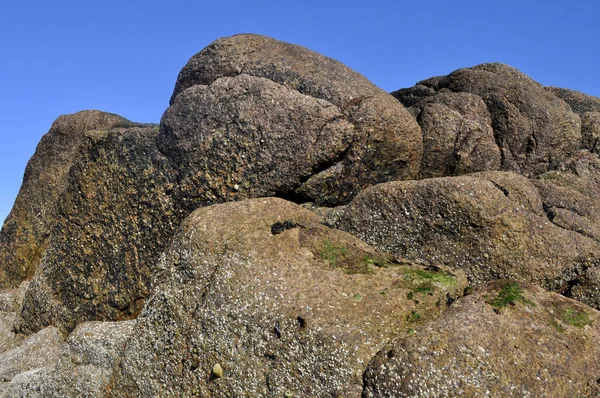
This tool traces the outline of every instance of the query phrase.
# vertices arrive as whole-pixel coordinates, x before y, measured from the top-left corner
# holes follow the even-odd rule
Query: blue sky
[[[117,1],[9,1],[3,2],[0,23],[0,222],[7,215],[18,192],[25,166],[41,137],[59,115],[86,109],[97,109],[119,114],[134,121],[157,123],[167,106],[178,72],[190,57],[218,37],[241,33],[259,33],[304,46],[344,62],[387,91],[410,86],[422,79],[485,62],[502,62],[512,65],[543,84],[571,88],[600,97],[600,25],[597,21],[600,9],[597,1],[447,1],[305,1],[293,2],[271,1]]]

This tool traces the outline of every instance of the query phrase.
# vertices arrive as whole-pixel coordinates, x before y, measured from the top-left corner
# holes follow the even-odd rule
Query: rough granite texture
[[[343,64],[304,48],[262,36],[245,34],[219,39],[191,58],[178,76],[171,102],[159,125],[133,123],[116,115],[91,110],[59,117],[42,140],[27,167],[20,194],[0,233],[0,397],[160,397],[235,396],[301,397],[504,396],[599,397],[599,315],[600,303],[600,99],[570,90],[544,87],[505,64],[484,64],[429,79],[389,95]],[[548,293],[528,282],[562,294]]]
[[[222,195],[213,185],[225,191],[221,201],[252,196],[252,189],[300,201],[314,201],[327,205],[347,202],[362,188],[381,182],[414,177],[418,174],[422,151],[422,140],[419,126],[402,105],[362,76],[339,62],[299,46],[281,42],[264,36],[246,34],[218,39],[189,60],[178,76],[171,103],[161,122],[161,149],[175,158],[181,169],[181,196],[188,197],[192,191],[200,196],[193,205],[205,205],[207,190],[218,198]],[[328,142],[321,140],[337,131],[338,135],[327,152],[321,150]],[[301,166],[291,177],[285,174],[295,163],[296,157],[302,160]],[[265,186],[253,184],[253,179],[266,177]],[[284,177],[275,187],[271,182],[278,178],[280,168]],[[215,172],[214,167],[227,168],[227,174]],[[263,151],[275,157],[274,161],[262,155]],[[222,101],[224,109],[212,114]],[[208,153],[197,151],[199,147],[208,149]],[[215,116],[204,120],[207,115]]]
[[[3,398],[16,398],[20,397],[35,398],[54,398],[73,397],[100,398],[105,396],[105,390],[113,370],[120,357],[126,340],[130,337],[135,321],[125,321],[121,322],[90,322],[79,325],[69,337],[57,363],[53,366],[49,366],[22,373],[14,377],[5,389]]]
[[[156,148],[157,131],[153,128],[125,128],[93,132],[81,145],[80,153],[67,177],[68,183],[57,204],[55,223],[43,258],[26,292],[16,328],[21,332],[30,333],[49,325],[56,325],[64,332],[71,332],[79,323],[91,320],[125,320],[136,316],[141,309],[149,288],[151,276],[157,259],[170,239],[182,216],[174,208],[169,192],[172,188],[170,163]]]
[[[427,97],[414,106],[417,120],[422,129],[424,153],[421,165],[420,178],[427,178],[466,174],[481,171],[499,170],[501,165],[501,153],[495,141],[492,125],[492,120],[485,104],[479,96],[468,93],[456,93],[444,92],[436,95]]]
[[[107,128],[117,125],[131,122],[117,115],[96,111],[83,111],[70,115],[64,115],[57,118],[47,134],[42,137],[34,155],[28,163],[21,188],[13,207],[0,232],[0,287],[17,287],[24,280],[32,277],[47,246],[51,230],[56,220],[58,199],[68,184],[68,173],[73,162],[88,131]]]
[[[0,354],[0,380],[5,381],[9,381],[17,374],[34,369],[45,367],[56,363],[64,346],[64,339],[57,327],[50,326],[27,338],[20,345]]]
[[[482,287],[472,294],[461,298],[436,320],[417,328],[415,333],[398,339],[381,350],[369,365],[364,375],[365,387],[362,398],[383,397],[519,397],[545,397],[552,398],[575,397],[599,397],[600,390],[600,312],[578,302],[521,282],[509,281],[496,281]]]
[[[108,397],[281,396],[359,396],[362,389],[362,374],[368,362],[385,341],[436,315],[463,292],[466,285],[464,274],[446,268],[424,267],[381,254],[349,234],[323,226],[318,215],[290,202],[273,198],[228,203],[199,209],[187,218],[161,262],[164,272],[158,277],[155,292],[148,301],[128,342],[108,390]],[[223,371],[222,377],[211,376],[211,371],[218,363]]]
[[[436,92],[466,92],[480,96],[486,104],[491,116],[495,139],[502,153],[502,169],[519,173],[528,176],[535,176],[561,164],[580,148],[581,136],[581,123],[579,118],[564,101],[527,76],[510,66],[498,63],[487,63],[468,68],[459,69],[446,76],[434,77],[417,83],[418,89],[413,88],[398,90],[392,94],[408,107],[418,102],[419,95],[425,98],[433,95],[432,90]]]
[[[572,109],[576,114],[582,115],[587,112],[600,111],[600,98],[592,96],[573,90],[563,88],[551,87],[546,87],[544,88],[565,101]]]
[[[541,196],[531,181],[514,173],[502,172],[487,172],[463,176],[439,178],[415,181],[399,181],[381,184],[363,191],[351,203],[328,212],[329,224],[353,234],[381,250],[424,263],[441,264],[464,269],[472,284],[502,278],[512,278],[536,283],[559,291],[577,283],[577,275],[572,275],[572,270],[593,267],[600,251],[598,240],[574,230],[565,229],[548,218]],[[582,288],[592,297],[598,297],[597,284],[583,284]]]

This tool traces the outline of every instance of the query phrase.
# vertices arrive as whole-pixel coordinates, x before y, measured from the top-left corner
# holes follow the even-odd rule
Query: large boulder
[[[32,277],[48,244],[49,237],[56,218],[58,199],[67,186],[68,173],[82,143],[90,131],[109,128],[120,125],[131,124],[128,120],[116,115],[97,111],[83,111],[75,114],[60,116],[52,125],[48,133],[43,136],[33,156],[28,163],[21,188],[11,212],[5,221],[0,234],[0,287],[17,287],[24,280]]]
[[[156,140],[158,132],[152,126],[93,131],[79,146],[79,153],[65,178],[66,186],[57,200],[52,229],[41,261],[25,295],[16,328],[23,333],[32,333],[48,325],[58,326],[63,332],[71,332],[78,323],[90,320],[124,320],[137,316],[148,293],[151,277],[157,259],[168,242],[182,217],[177,212],[169,195],[174,177],[168,160],[157,150]]]
[[[501,168],[501,153],[495,141],[492,125],[492,120],[485,104],[479,96],[468,93],[458,93],[444,92],[432,96],[428,96],[414,106],[418,122],[422,129],[423,141],[423,155],[420,174],[420,178],[427,178],[466,174],[480,171],[497,170]]]
[[[198,209],[187,218],[161,262],[162,269],[155,288],[137,322],[107,390],[109,397],[254,396],[358,396],[362,389],[362,374],[368,362],[386,341],[437,315],[464,291],[466,279],[461,272],[439,267],[427,268],[380,253],[349,234],[324,226],[316,214],[297,205],[280,199],[264,198],[217,205]]]
[[[509,172],[487,172],[463,176],[413,181],[400,181],[381,184],[363,191],[349,204],[328,212],[329,224],[353,234],[379,249],[420,262],[439,263],[463,269],[473,284],[495,279],[510,278],[533,282],[559,291],[575,280],[568,270],[588,267],[600,254],[600,243],[594,237],[564,228],[549,220],[542,199],[535,185],[525,177]]]
[[[472,294],[458,300],[436,320],[416,329],[415,333],[398,339],[381,350],[369,365],[364,375],[365,385],[363,397],[508,397],[598,397],[600,392],[600,312],[582,304],[553,293],[546,292],[535,286],[513,281],[497,281],[482,287]]]
[[[457,70],[446,76],[435,77],[419,82],[415,88],[399,90],[391,94],[407,105],[416,105],[420,98],[426,98],[444,91],[471,93],[480,96],[486,104],[490,113],[496,141],[502,153],[502,169],[516,172],[528,176],[535,176],[559,165],[579,149],[581,140],[581,127],[579,118],[565,102],[536,82],[512,67],[497,63],[490,63]]]
[[[191,208],[222,201],[268,195],[286,197],[297,202],[314,201],[324,204],[338,204],[347,202],[362,188],[380,182],[414,177],[418,172],[422,149],[420,128],[404,107],[361,75],[336,61],[301,47],[258,35],[238,35],[217,40],[192,58],[179,74],[169,108],[161,121],[160,144],[163,151],[176,160],[181,170],[179,196],[195,199],[187,204]]]

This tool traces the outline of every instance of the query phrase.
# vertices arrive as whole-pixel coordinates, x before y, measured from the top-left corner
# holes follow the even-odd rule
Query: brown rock
[[[90,322],[79,325],[67,340],[57,363],[52,365],[19,374],[14,377],[6,388],[6,397],[50,398],[80,397],[93,398],[101,398],[105,396],[105,389],[116,363],[119,359],[126,341],[132,332],[135,321],[126,321],[122,322]]]
[[[423,156],[420,177],[425,178],[465,174],[479,171],[496,170],[500,169],[501,161],[501,153],[495,141],[492,126],[492,121],[486,106],[479,96],[467,93],[455,93],[445,92],[430,96],[414,106],[418,109],[417,120],[422,129],[423,141]]]
[[[361,376],[368,362],[385,340],[437,315],[446,305],[461,294],[467,282],[463,274],[445,268],[426,268],[379,253],[351,235],[324,226],[317,215],[292,203],[273,198],[263,198],[199,208],[186,219],[160,265],[164,270],[138,321],[107,391],[109,397],[134,396],[282,396],[288,391],[295,396],[358,396],[362,388]],[[210,377],[216,362],[224,370],[221,378]]]
[[[23,333],[32,333],[48,325],[58,326],[63,332],[71,332],[78,323],[93,320],[124,320],[137,316],[147,295],[156,260],[171,237],[182,216],[175,210],[169,194],[172,178],[169,162],[156,148],[156,129],[135,127],[129,129],[97,130],[80,144],[78,157],[73,162],[65,189],[57,201],[53,227],[43,259],[25,295],[20,316],[15,326]]]
[[[597,397],[600,392],[598,381],[600,373],[600,312],[582,304],[553,293],[546,292],[535,286],[513,281],[496,281],[455,302],[440,318],[416,329],[416,333],[398,339],[381,350],[370,364],[364,376],[365,384],[364,397],[476,397],[481,396],[504,397]]]
[[[330,224],[353,234],[376,247],[402,257],[426,263],[442,264],[463,269],[474,284],[500,278],[511,278],[538,283],[544,286],[557,288],[556,282],[569,283],[563,272],[598,257],[600,245],[596,239],[557,226],[549,221],[542,206],[542,200],[532,182],[522,176],[505,172],[487,172],[464,176],[412,181],[400,181],[377,185],[362,192],[348,205],[329,212]]]
[[[582,115],[587,112],[596,112],[600,111],[600,98],[592,96],[576,91],[564,88],[550,87],[546,87],[544,88],[566,102],[576,114]]]
[[[61,116],[55,121],[47,134],[42,137],[34,155],[28,163],[21,188],[15,203],[0,232],[0,287],[17,287],[24,280],[32,277],[48,243],[51,230],[56,218],[57,201],[67,185],[68,172],[80,148],[82,142],[90,131],[109,128],[123,124],[132,124],[128,120],[116,115],[97,111],[84,111],[73,114]]]
[[[64,344],[63,338],[59,330],[55,327],[48,327],[29,337],[18,346],[11,349],[0,354],[0,379],[4,381],[9,381],[17,374],[34,369],[52,365],[58,360]]]
[[[582,127],[582,148],[588,150],[596,155],[600,155],[600,143],[597,141],[600,137],[600,112],[586,112],[581,115]]]
[[[299,201],[317,201],[323,204],[337,204],[349,201],[360,189],[378,182],[410,178],[417,174],[422,152],[420,129],[409,113],[388,94],[377,88],[362,76],[336,61],[301,47],[258,35],[237,35],[217,40],[191,59],[179,75],[169,109],[161,123],[161,149],[175,159],[182,170],[182,196],[201,195],[193,206],[206,205],[206,196],[215,195],[218,199],[210,202],[229,200],[231,195],[220,196],[237,183],[242,191],[236,197],[251,197],[246,190],[247,181],[232,181],[242,175],[248,179],[261,180],[265,175],[269,176],[265,184],[253,188]],[[342,147],[337,139],[324,157],[321,150],[327,142],[312,143],[323,128],[325,136],[338,129],[344,138]],[[277,176],[276,168],[293,169],[295,158],[287,158],[288,153],[312,161],[292,175]],[[216,107],[215,98],[220,98],[234,113],[222,113],[222,119],[201,120]],[[212,170],[225,164],[239,168],[224,185]],[[223,148],[226,159],[214,159],[193,148],[201,147]],[[276,167],[272,161],[257,157],[266,146],[271,154],[278,155]],[[238,162],[241,154],[259,160],[250,171],[244,161]],[[316,107],[330,109],[315,118],[308,112]],[[250,90],[258,78],[269,80]],[[267,113],[252,112],[249,103]],[[206,189],[207,180],[216,184],[217,188]],[[231,87],[231,92],[223,91],[223,86]],[[293,123],[305,119],[298,127]],[[194,115],[189,115],[188,109],[194,109]],[[327,114],[335,118],[324,119]],[[235,135],[236,141],[228,142]]]
[[[516,172],[527,176],[540,174],[553,167],[557,167],[579,149],[581,140],[581,127],[579,118],[566,103],[537,83],[517,70],[506,65],[495,63],[457,70],[446,76],[431,78],[418,83],[418,85],[428,87],[438,92],[448,91],[457,92],[466,92],[478,95],[484,100],[491,115],[495,138],[502,152],[502,169]],[[395,94],[406,96],[406,92]]]

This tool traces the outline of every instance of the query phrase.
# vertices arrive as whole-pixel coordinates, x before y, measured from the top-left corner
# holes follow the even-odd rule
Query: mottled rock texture
[[[300,201],[315,201],[321,204],[337,204],[347,202],[362,188],[380,182],[414,177],[418,173],[422,150],[420,127],[411,116],[393,97],[376,87],[362,76],[336,61],[301,47],[258,35],[237,35],[217,40],[191,59],[179,74],[169,108],[161,121],[161,148],[175,159],[181,169],[179,188],[181,196],[188,197],[195,192],[193,206],[255,196],[281,196]]]
[[[90,322],[79,325],[69,337],[57,363],[53,365],[21,373],[13,378],[8,386],[5,386],[5,397],[51,398],[77,397],[100,398],[105,396],[105,390],[116,363],[119,359],[126,340],[130,337],[135,320],[121,322]]]
[[[416,329],[416,333],[401,337],[381,350],[369,365],[364,375],[365,385],[364,397],[550,397],[597,397],[600,392],[600,312],[582,304],[553,293],[546,292],[535,286],[515,281],[497,281],[482,287],[472,294],[461,298],[437,319]]]
[[[420,82],[413,88],[398,90],[392,94],[407,106],[417,105],[420,98],[429,98],[441,92],[470,93],[481,97],[486,104],[491,117],[495,140],[500,149],[502,157],[501,168],[528,176],[535,176],[559,165],[566,159],[579,150],[581,139],[581,123],[579,118],[565,102],[536,82],[512,67],[497,63],[490,63],[457,70],[446,76],[435,77]]]
[[[9,381],[16,375],[23,372],[52,365],[57,362],[64,345],[64,340],[58,328],[51,326],[40,331],[24,340],[20,345],[0,354],[0,380],[5,381]]]
[[[499,170],[501,165],[501,153],[495,141],[491,118],[485,103],[479,96],[468,93],[457,93],[445,92],[424,99],[414,106],[418,121],[422,129],[423,141],[423,157],[421,165],[420,178],[426,178],[466,174],[480,171]]]
[[[109,397],[234,396],[358,396],[362,389],[362,374],[368,362],[385,341],[436,315],[463,292],[467,280],[461,272],[437,267],[426,268],[379,253],[351,235],[324,226],[317,215],[297,205],[280,199],[266,198],[216,205],[199,209],[187,218],[161,262],[164,271],[157,279],[157,286],[139,318],[108,390]],[[210,373],[217,363],[222,370],[222,377],[217,378]]]
[[[598,240],[573,228],[569,229],[548,218],[548,195],[541,196],[533,182],[522,176],[506,172],[485,172],[464,176],[439,178],[415,181],[400,181],[381,184],[363,191],[348,205],[330,211],[328,217],[331,225],[356,235],[373,246],[396,255],[425,263],[442,264],[463,269],[473,284],[500,278],[512,278],[536,283],[561,291],[578,279],[570,271],[592,267],[600,252]],[[584,288],[590,296],[597,296],[597,285],[587,284]],[[547,199],[545,207],[542,199]]]
[[[564,88],[550,87],[546,87],[546,89],[565,101],[572,109],[576,114],[582,115],[588,112],[596,112],[600,111],[600,98],[592,96],[576,91]]]
[[[89,131],[109,128],[113,126],[132,123],[120,116],[97,111],[84,111],[74,114],[61,116],[55,121],[47,134],[43,136],[33,156],[27,166],[20,191],[11,212],[5,221],[0,234],[0,287],[17,287],[24,280],[32,277],[48,244],[48,240],[57,217],[57,206],[59,198],[68,185],[68,173]]]
[[[25,177],[37,184],[23,194],[23,203],[33,204],[26,214],[32,217],[42,208],[43,222],[23,220],[24,229],[39,224],[39,230],[20,232],[10,217],[3,231],[8,244],[1,247],[7,257],[0,268],[12,285],[32,277],[16,327],[22,333],[31,333],[51,324],[68,333],[84,320],[128,320],[138,315],[148,291],[153,267],[179,223],[198,206],[251,197],[275,195],[295,200],[338,204],[349,200],[362,188],[381,181],[411,177],[417,174],[421,157],[420,126],[396,100],[342,64],[298,46],[255,35],[242,35],[219,40],[191,59],[179,76],[172,102],[161,122],[160,135],[153,126],[139,126],[119,117],[90,111],[59,119],[39,146],[53,151],[39,149],[28,170],[39,170],[41,177]],[[26,273],[18,260],[10,257],[26,249]],[[244,73],[231,73],[231,68],[244,68]],[[38,205],[36,194],[45,201]],[[53,184],[43,178],[58,179]]]
[[[118,116],[91,110],[59,117],[42,139],[26,170],[21,192],[0,234],[0,397],[184,397],[205,396],[343,397],[366,396],[598,396],[598,311],[581,303],[600,309],[600,99],[569,90],[544,87],[505,64],[483,64],[424,81],[389,95],[343,64],[306,49],[258,35],[238,35],[217,40],[190,59],[181,72],[160,126],[134,123]],[[462,298],[468,282],[476,286],[500,278],[512,278],[480,286],[473,295]],[[531,282],[580,301],[580,304],[524,282]]]
[[[89,320],[114,320],[129,319],[137,315],[147,294],[156,260],[168,242],[181,217],[176,212],[169,195],[172,185],[168,160],[157,150],[156,143],[157,131],[151,127],[135,127],[127,129],[96,130],[80,144],[79,153],[68,173],[66,187],[57,201],[55,220],[43,259],[38,267],[25,295],[17,328],[20,332],[30,333],[48,325],[58,326],[63,332],[71,332],[78,323]]]

